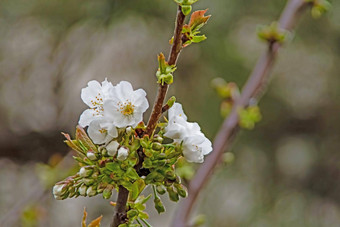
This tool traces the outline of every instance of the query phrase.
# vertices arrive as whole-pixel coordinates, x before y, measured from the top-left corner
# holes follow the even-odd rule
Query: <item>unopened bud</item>
[[[92,152],[87,152],[87,157],[91,160],[93,161],[98,159],[97,158],[96,155]]]
[[[110,199],[111,195],[112,197],[112,192],[113,186],[111,185],[109,185],[104,189],[103,194],[103,198],[106,199]]]
[[[158,196],[154,199],[155,208],[159,214],[165,212],[165,208],[162,202]]]
[[[93,168],[89,166],[85,166],[87,167],[81,167],[79,171],[79,176],[84,178],[87,177],[91,176],[93,172]]]
[[[157,135],[155,136],[154,137],[154,141],[158,141],[156,142],[162,143],[163,142],[163,138],[161,136]]]
[[[54,198],[58,200],[62,200],[63,199],[62,196],[67,190],[67,189],[66,185],[62,184],[58,184],[60,185],[55,185],[53,188],[53,190]]]
[[[137,216],[138,215],[138,211],[134,209],[132,209],[127,212],[127,216],[130,220],[131,219]]]
[[[78,191],[80,195],[85,196],[86,196],[87,186],[85,185],[81,185],[83,186],[79,187]]]
[[[157,142],[156,142],[152,144],[152,149],[158,151],[160,151],[162,148],[163,147],[162,144],[161,144]]]
[[[173,96],[167,101],[167,105],[169,106],[170,109],[176,101],[176,100],[175,96]]]
[[[87,195],[91,197],[96,195],[97,194],[97,190],[96,190],[95,186],[90,186],[87,190],[87,192],[86,190]]]
[[[192,9],[192,6],[190,5],[182,5],[182,12],[185,16],[189,15]]]
[[[130,127],[130,126],[126,128],[126,132],[127,134],[131,134],[132,130],[133,130],[132,127]]]
[[[106,147],[106,148],[108,155],[113,157],[117,153],[119,145],[120,145],[117,141],[113,141],[109,143]]]
[[[127,156],[128,158],[129,153],[129,149],[125,147],[121,147],[120,149],[119,147],[117,158],[119,161],[123,161],[126,160]]]
[[[179,184],[175,184],[175,186],[179,195],[180,196],[184,198],[187,197],[187,191],[183,185]]]
[[[88,186],[93,184],[94,183],[94,179],[88,178],[83,178],[82,181],[84,184]]]
[[[175,192],[172,187],[168,187],[167,189],[169,196],[170,200],[175,201],[173,202],[177,202],[179,199],[178,193]]]
[[[157,193],[159,193],[161,195],[165,194],[166,190],[165,189],[162,185],[158,185],[156,188]]]

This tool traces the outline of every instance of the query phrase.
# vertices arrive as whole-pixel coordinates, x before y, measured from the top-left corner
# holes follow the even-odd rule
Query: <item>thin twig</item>
[[[182,48],[182,30],[184,23],[185,15],[182,13],[180,5],[178,8],[177,15],[176,24],[174,34],[174,38],[172,47],[169,55],[168,62],[169,65],[175,65],[177,61],[180,52]],[[158,90],[158,92],[156,100],[154,104],[152,113],[150,116],[147,127],[146,134],[150,136],[153,132],[162,113],[162,109],[164,101],[168,88],[169,85],[165,84],[164,85],[160,84]]]
[[[217,165],[221,162],[221,158],[225,150],[229,149],[238,131],[239,127],[238,128],[239,117],[237,109],[241,107],[246,107],[249,103],[251,99],[255,98],[259,99],[266,88],[270,70],[271,70],[279,49],[281,45],[278,43],[272,43],[266,51],[258,61],[255,67],[243,89],[241,96],[236,102],[228,118],[226,118],[214,140],[213,151],[206,159],[204,163],[200,167],[196,173],[195,177],[191,181],[188,188],[188,192],[189,196],[180,205],[174,218],[173,226],[178,227],[186,227],[191,211],[200,191],[210,178],[210,177]],[[297,19],[301,12],[309,4],[302,0],[291,0],[286,6],[280,18],[279,23],[280,27],[287,30],[291,30],[295,24]]]
[[[168,61],[168,65],[175,65],[177,61],[180,52],[182,48],[182,30],[184,23],[185,16],[182,12],[180,5],[177,11],[176,24],[174,34],[174,39],[169,56]],[[162,113],[162,109],[163,105],[167,92],[168,88],[168,84],[160,84],[158,90],[157,97],[154,104],[152,113],[149,119],[146,132],[147,135],[152,135],[153,132]],[[126,205],[128,197],[129,191],[120,185],[118,196],[117,199],[117,203],[114,215],[111,223],[111,227],[116,227],[125,222],[126,222]],[[143,163],[140,160],[139,163]]]

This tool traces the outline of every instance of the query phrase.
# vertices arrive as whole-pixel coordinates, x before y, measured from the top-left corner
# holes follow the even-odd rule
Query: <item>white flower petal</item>
[[[84,128],[85,127],[89,125],[91,121],[92,121],[99,117],[98,113],[93,109],[86,109],[80,116],[80,118],[78,124],[82,127]]]
[[[181,104],[179,103],[174,103],[174,105],[169,109],[168,113],[169,117],[169,121],[175,117],[181,117],[185,120],[187,120],[187,117],[184,112]]]
[[[127,158],[129,153],[128,154],[129,150],[127,148],[123,147],[121,147],[121,149],[120,147],[118,151],[117,158],[118,160],[123,161]]]
[[[95,120],[90,123],[88,129],[88,134],[89,136],[95,144],[101,144],[106,143],[113,139],[114,137],[109,134],[107,129],[100,126],[103,125],[105,126],[107,122],[105,119],[106,118],[100,118],[102,119]],[[118,136],[118,133],[117,134]]]
[[[97,105],[93,105],[93,100],[94,100],[96,96],[101,95],[101,86],[99,82],[94,80],[93,80],[89,82],[87,87],[82,89],[81,93],[81,97],[84,103],[88,105],[89,107],[93,108]]]

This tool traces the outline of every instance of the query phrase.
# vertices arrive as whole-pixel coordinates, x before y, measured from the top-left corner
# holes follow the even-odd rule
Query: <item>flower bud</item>
[[[86,196],[87,186],[85,185],[81,185],[83,186],[79,187],[78,191],[81,196]]]
[[[169,171],[166,172],[165,175],[166,173],[166,178],[170,180],[175,180],[176,179],[176,175],[174,171],[169,170]]]
[[[155,208],[159,214],[165,212],[165,208],[162,202],[158,196],[154,199]]]
[[[165,194],[166,190],[165,190],[164,186],[160,185],[159,184],[156,188],[157,193],[161,195]]]
[[[94,179],[88,178],[83,178],[82,181],[86,186],[92,185],[94,183]]]
[[[129,149],[125,147],[121,147],[118,151],[117,159],[120,161],[123,161],[128,157],[129,153]]]
[[[183,198],[187,197],[187,191],[183,185],[179,184],[174,184],[175,188],[176,186],[177,192],[179,195],[180,196]]]
[[[185,16],[189,15],[192,9],[192,6],[190,5],[182,5],[182,12]]]
[[[113,141],[109,143],[106,147],[106,148],[108,155],[113,157],[117,153],[119,145],[120,145],[117,141]]]
[[[97,160],[97,159],[96,155],[92,152],[88,151],[90,152],[87,152],[87,156],[90,160],[95,161],[93,160]]]
[[[127,212],[127,216],[130,220],[131,219],[137,216],[138,215],[138,211],[136,209],[132,209]]]
[[[53,188],[53,190],[54,198],[58,200],[62,200],[63,199],[62,195],[63,196],[67,190],[67,188],[65,184],[58,184],[60,185],[55,185]]]
[[[162,148],[163,147],[162,144],[161,144],[157,142],[156,142],[152,144],[152,149],[158,151],[160,151]]]
[[[97,190],[96,190],[95,186],[92,186],[88,187],[88,188],[86,192],[87,195],[91,197],[96,195],[97,194]]]
[[[176,101],[176,100],[175,96],[172,96],[167,102],[167,104],[169,107],[170,108],[173,106]]]
[[[110,199],[111,195],[112,197],[112,192],[113,186],[111,185],[109,185],[104,189],[103,194],[102,194],[104,199]]]
[[[126,132],[127,134],[131,134],[132,130],[133,130],[132,127],[130,127],[130,126],[126,128]]]
[[[79,171],[79,176],[84,178],[87,177],[91,176],[93,172],[93,168],[89,166],[84,166],[86,167],[81,167]]]
[[[179,199],[178,193],[175,192],[172,187],[168,187],[167,189],[170,200],[175,201],[173,202],[177,202]]]
[[[154,137],[154,141],[158,141],[156,142],[162,143],[163,142],[163,138],[161,136],[157,135],[155,136]]]

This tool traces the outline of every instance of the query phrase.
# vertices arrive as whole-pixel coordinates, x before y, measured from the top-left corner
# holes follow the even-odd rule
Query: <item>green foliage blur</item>
[[[34,197],[41,188],[35,166],[39,162],[47,163],[55,154],[64,155],[69,151],[62,141],[61,131],[73,133],[80,114],[85,108],[80,99],[80,91],[91,78],[102,81],[106,78],[114,83],[124,80],[130,81],[135,88],[143,87],[148,92],[148,101],[152,103],[156,93],[157,86],[155,74],[158,66],[157,55],[161,52],[167,55],[173,30],[177,4],[170,0],[0,0],[0,183],[0,226],[30,226],[38,221],[40,226],[76,226],[80,223],[83,207],[86,206],[91,220],[103,214],[103,226],[108,226],[113,208],[99,197],[58,202],[53,199],[51,190],[38,199]],[[262,119],[252,131],[242,130],[231,148],[232,160],[218,168],[208,186],[202,192],[195,214],[204,214],[205,226],[224,226],[228,227],[247,226],[296,226],[300,227],[339,226],[340,214],[340,109],[340,1],[331,1],[332,7],[330,12],[318,19],[313,18],[310,11],[303,15],[292,40],[284,45],[272,74],[271,84],[263,98],[259,103]],[[193,11],[209,8],[207,14],[213,15],[202,31],[208,39],[185,49],[180,57],[168,97],[175,95],[178,102],[182,103],[190,121],[197,121],[208,137],[213,138],[223,120],[220,116],[220,99],[209,85],[212,78],[221,77],[228,82],[235,82],[241,89],[258,58],[266,48],[266,44],[257,38],[256,29],[259,24],[268,24],[277,20],[286,2],[281,0],[201,0],[193,6]],[[151,216],[150,221],[155,226],[171,226],[171,215],[176,206],[166,205],[168,211],[160,216],[152,211],[152,205],[148,204]],[[35,207],[31,203],[39,203],[39,212],[26,207]],[[151,110],[144,115],[146,120]]]

